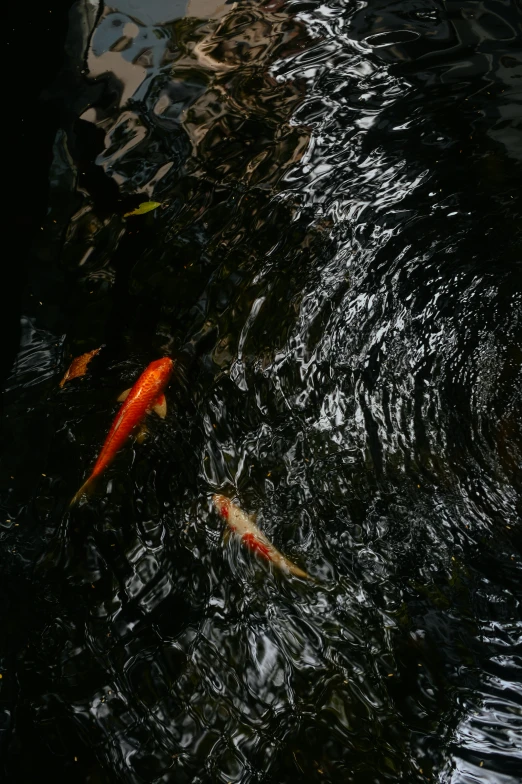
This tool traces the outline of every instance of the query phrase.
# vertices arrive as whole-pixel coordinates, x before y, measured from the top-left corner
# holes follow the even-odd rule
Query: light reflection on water
[[[34,614],[3,676],[20,680],[10,710],[23,719],[8,749],[8,771],[35,772],[16,747],[37,735],[44,753],[79,781],[474,782],[515,783],[520,762],[520,598],[521,332],[518,55],[513,48],[520,11],[511,3],[465,4],[450,13],[437,3],[287,4],[134,3],[119,1],[118,6],[73,5],[69,38],[71,81],[62,90],[66,117],[56,137],[47,223],[35,249],[24,317],[24,342],[8,388],[6,431],[14,446],[6,458],[5,519],[1,527],[9,571]],[[90,501],[69,513],[65,506],[92,464],[116,409],[115,400],[144,366],[168,349],[185,369],[171,386],[167,421],[150,420],[148,440],[123,451]],[[275,573],[224,534],[209,499],[216,490],[236,498],[282,552],[317,578],[309,586]],[[68,357],[104,344],[87,376],[57,391]],[[154,213],[126,220],[123,213],[149,198],[162,203]],[[8,610],[15,619],[21,598]]]

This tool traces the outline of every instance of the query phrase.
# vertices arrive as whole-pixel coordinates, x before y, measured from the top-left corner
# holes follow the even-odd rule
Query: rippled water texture
[[[197,0],[118,0],[111,6],[80,0],[71,5],[62,70],[43,96],[58,106],[46,216],[32,249],[21,324],[22,342],[4,396],[1,540],[4,656],[1,662],[3,765],[8,781],[129,782],[274,782],[517,784],[522,766],[521,464],[522,256],[522,15],[516,0],[367,2],[218,2]],[[151,361],[169,352],[179,368],[167,392],[167,419],[149,418],[147,439],[124,447],[92,495],[70,511],[67,504],[89,472],[117,410],[116,399]],[[311,583],[274,571],[225,532],[210,500],[217,491],[237,501],[284,554],[316,579]],[[102,346],[83,377],[58,385],[72,358]],[[162,205],[146,215],[123,216],[150,199]]]

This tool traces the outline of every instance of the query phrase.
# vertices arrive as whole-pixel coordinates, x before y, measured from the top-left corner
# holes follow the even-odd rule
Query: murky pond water
[[[80,0],[70,5],[62,67],[41,98],[57,107],[46,217],[32,247],[22,307],[20,347],[4,395],[2,486],[2,764],[7,781],[142,782],[412,782],[516,784],[522,769],[522,395],[522,10],[514,0],[473,2],[236,2],[165,0]],[[176,360],[165,421],[150,415],[147,436],[124,446],[90,497],[69,508],[71,498],[88,475],[118,409],[117,399],[151,361],[168,354]],[[238,502],[282,553],[315,578],[309,582],[275,570],[225,532],[210,498],[218,492]],[[100,347],[83,377],[58,385],[72,358]],[[146,200],[161,204],[145,215],[127,215]]]

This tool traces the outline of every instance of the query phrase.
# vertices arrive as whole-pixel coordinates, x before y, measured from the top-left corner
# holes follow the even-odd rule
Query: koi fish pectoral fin
[[[167,412],[167,404],[165,395],[162,392],[157,398],[154,404],[151,406],[150,410],[155,412],[160,418],[165,419]],[[124,402],[127,398],[131,390],[131,387],[121,393],[117,399],[118,402]]]
[[[135,436],[135,439],[138,444],[142,444],[146,440],[149,435],[149,433],[148,428],[144,425],[142,424],[137,432]]]
[[[165,394],[161,393],[156,400],[156,401],[152,407],[152,409],[160,418],[165,419],[167,412],[167,404]]]

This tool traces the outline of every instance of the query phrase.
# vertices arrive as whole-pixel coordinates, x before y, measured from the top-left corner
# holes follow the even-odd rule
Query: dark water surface
[[[39,110],[47,120],[34,175],[26,173],[26,201],[39,188],[43,216],[24,264],[27,281],[21,300],[20,347],[6,383],[2,436],[0,729],[4,780],[24,784],[47,778],[66,782],[242,782],[515,784],[522,779],[522,7],[513,0],[473,2],[230,2],[185,0],[79,0],[59,12],[47,33],[53,66],[33,76],[44,89],[31,120],[35,140]],[[117,409],[116,398],[152,360],[172,353],[181,369],[167,391],[167,420],[150,418],[148,440],[124,448],[90,499],[68,512],[68,502],[88,474]],[[272,571],[224,533],[209,499],[217,491],[236,499],[283,552],[317,579],[310,584]],[[72,357],[101,346],[85,377],[57,386]],[[125,218],[123,214],[152,198],[162,206],[147,215]]]

